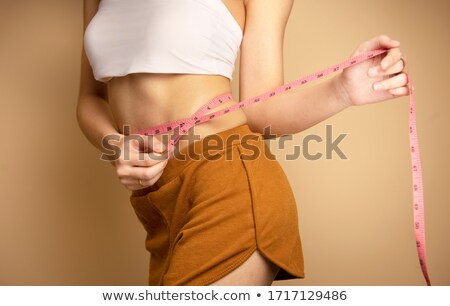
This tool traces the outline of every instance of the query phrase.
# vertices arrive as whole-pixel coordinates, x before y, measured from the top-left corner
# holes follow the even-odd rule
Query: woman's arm
[[[164,169],[167,164],[167,160],[160,157],[154,158],[157,153],[142,154],[139,142],[135,140],[128,139],[123,135],[118,132],[111,110],[108,103],[107,86],[104,84],[95,80],[92,70],[83,47],[82,52],[80,86],[77,110],[77,118],[81,129],[90,142],[102,152],[108,154],[113,153],[102,146],[102,140],[105,135],[114,135],[114,146],[120,150],[120,156],[114,158],[112,163],[115,167],[117,175],[124,186],[130,190],[137,190],[154,184],[162,174]],[[84,30],[98,9],[99,0],[84,0]],[[142,138],[144,147],[150,147],[151,141],[146,137]],[[129,151],[128,158],[124,153],[127,147]],[[128,140],[130,145],[125,145]],[[156,145],[153,141],[151,145]]]
[[[339,112],[352,105],[361,105],[381,101],[398,96],[407,94],[405,74],[398,74],[403,68],[398,42],[382,35],[361,44],[352,56],[368,51],[382,47],[391,49],[383,60],[383,66],[377,75],[369,77],[368,72],[370,68],[380,68],[380,58],[371,60],[346,69],[341,73],[315,86],[295,91],[291,91],[275,96],[268,101],[257,104],[244,108],[250,128],[254,131],[262,133],[265,127],[271,125],[271,133],[277,135],[298,133]],[[268,91],[284,84],[283,57],[283,43],[285,28],[292,6],[293,0],[274,1],[270,0],[246,0],[246,17],[245,32],[241,48],[240,89],[240,101]],[[384,83],[383,92],[373,90],[374,83]],[[386,75],[398,73],[387,80]]]
[[[105,153],[109,153],[102,146],[102,139],[105,135],[112,134],[118,134],[118,130],[116,126],[108,103],[107,88],[106,84],[99,82],[94,79],[92,69],[88,61],[83,45],[82,49],[81,64],[80,87],[77,108],[77,119],[80,127],[86,137],[96,148]],[[84,0],[84,31],[97,11],[100,0]]]

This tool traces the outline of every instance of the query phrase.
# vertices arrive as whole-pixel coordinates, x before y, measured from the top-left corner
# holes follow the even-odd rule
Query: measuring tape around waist
[[[211,113],[208,112],[225,102],[231,101],[233,98],[230,92],[219,96],[211,100],[196,111],[192,116],[153,127],[133,132],[133,134],[152,135],[157,135],[173,131],[177,133],[169,141],[166,151],[172,151],[180,138],[188,133],[189,129],[193,126],[213,119],[255,103],[261,102],[282,93],[310,82],[321,78],[332,73],[339,71],[389,51],[384,49],[380,49],[364,53],[325,69],[285,84],[272,90]],[[410,99],[409,132],[410,151],[412,164],[413,204],[414,228],[417,250],[422,273],[426,281],[427,285],[431,285],[428,273],[426,261],[424,206],[422,174],[416,126],[415,108],[414,87],[409,74],[407,74]]]

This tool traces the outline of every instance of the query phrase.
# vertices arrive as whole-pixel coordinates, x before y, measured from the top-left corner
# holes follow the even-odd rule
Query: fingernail
[[[374,90],[378,91],[383,89],[384,87],[382,83],[377,83],[375,84],[374,85]]]
[[[153,147],[153,151],[155,152],[159,152],[163,151],[163,149],[161,145],[157,144],[156,143]]]
[[[390,92],[395,95],[401,94],[400,93],[400,89],[394,89]]]

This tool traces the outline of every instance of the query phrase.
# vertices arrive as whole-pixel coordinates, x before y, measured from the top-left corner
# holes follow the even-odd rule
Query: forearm
[[[77,120],[82,131],[89,141],[99,150],[104,153],[111,153],[102,146],[102,141],[103,137],[109,134],[115,134],[119,133],[112,115],[108,102],[99,96],[87,94],[79,97],[77,108]]]
[[[259,105],[255,105],[256,108],[250,112],[248,118],[250,128],[254,131],[262,133],[266,127],[270,125],[270,132],[278,136],[285,134],[294,134],[302,131],[326,119],[350,106],[349,99],[339,82],[339,75],[336,76],[309,88],[291,91],[272,97],[270,100],[261,102]]]

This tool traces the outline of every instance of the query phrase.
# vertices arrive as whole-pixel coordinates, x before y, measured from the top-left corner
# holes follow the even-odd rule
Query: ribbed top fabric
[[[222,0],[101,0],[96,14],[88,25],[84,34],[84,47],[96,80],[106,83],[112,78],[127,75],[131,73],[173,73],[223,75],[231,80],[237,55],[242,39],[243,34],[239,25]]]

